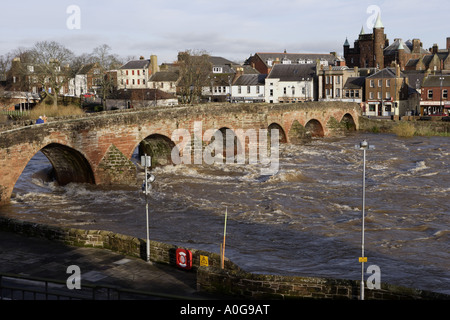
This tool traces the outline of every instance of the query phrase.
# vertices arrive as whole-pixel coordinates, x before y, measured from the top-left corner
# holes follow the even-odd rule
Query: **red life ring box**
[[[192,252],[188,250],[180,248],[179,247],[176,251],[176,263],[180,268],[188,270],[192,268]]]

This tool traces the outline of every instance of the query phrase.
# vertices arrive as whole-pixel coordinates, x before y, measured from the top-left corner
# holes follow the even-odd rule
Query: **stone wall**
[[[359,299],[360,293],[360,281],[352,280],[286,276],[255,274],[245,272],[241,270],[234,271],[201,267],[197,271],[197,286],[199,290],[209,292],[220,293],[243,299],[311,299],[346,300],[355,300]],[[450,296],[433,292],[396,286],[382,283],[380,289],[365,289],[364,294],[365,300],[450,300]]]
[[[197,287],[199,291],[229,295],[230,297],[240,299],[359,299],[360,281],[320,278],[254,274],[246,272],[229,260],[225,258],[224,269],[221,269],[221,260],[218,254],[200,250],[185,248],[191,250],[193,257],[193,268],[189,272],[197,272]],[[7,218],[0,217],[0,231],[14,232],[26,236],[43,238],[72,246],[83,246],[107,249],[131,256],[145,259],[146,251],[146,241],[139,238],[98,230],[85,230],[44,225]],[[442,294],[390,285],[382,284],[380,290],[365,290],[365,299],[370,300],[418,299],[427,300],[450,300],[450,296]],[[150,241],[150,255],[153,262],[176,266],[176,259],[175,254],[177,246],[154,241]],[[200,256],[208,256],[208,266],[200,266]]]

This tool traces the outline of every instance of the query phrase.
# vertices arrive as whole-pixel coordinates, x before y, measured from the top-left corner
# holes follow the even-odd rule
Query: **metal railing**
[[[183,300],[192,299],[192,297],[181,296],[120,288],[115,286],[83,284],[80,289],[68,289],[66,282],[36,277],[32,277],[14,274],[0,273],[0,300]]]

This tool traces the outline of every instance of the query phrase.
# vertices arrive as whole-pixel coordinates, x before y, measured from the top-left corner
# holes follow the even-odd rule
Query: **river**
[[[381,282],[450,294],[450,137],[423,137],[401,138],[387,134],[357,133],[343,137],[315,139],[306,145],[280,145],[280,169],[274,176],[261,176],[259,165],[185,165],[160,167],[153,170],[156,179],[149,197],[150,211],[150,239],[182,246],[219,253],[224,231],[225,209],[227,214],[226,256],[245,270],[255,273],[326,277],[357,280],[361,279],[361,266],[358,259],[361,255],[363,153],[354,146],[364,139],[376,147],[366,153],[366,188],[365,255],[369,259],[365,266],[376,265],[381,269]],[[45,177],[51,165],[42,153],[38,153],[28,164],[16,184],[11,204],[0,208],[0,215],[53,225],[92,229],[101,229],[146,238],[145,199],[138,188],[106,188],[92,185],[74,184],[59,186]]]

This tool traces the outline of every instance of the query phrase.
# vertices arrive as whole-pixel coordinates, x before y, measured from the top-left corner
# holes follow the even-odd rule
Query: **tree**
[[[178,62],[180,73],[180,80],[178,86],[178,93],[182,103],[196,103],[201,95],[202,89],[204,86],[208,86],[208,78],[211,72],[212,66],[210,62],[210,56],[204,51],[195,51],[187,50],[187,51],[179,53],[178,58]]]
[[[60,92],[69,79],[70,75],[70,63],[75,55],[73,53],[62,45],[54,41],[49,42],[47,41],[42,41],[35,44],[31,51],[34,68],[35,79],[39,82],[46,93],[53,98],[53,104],[57,107],[57,99]]]
[[[92,62],[96,63],[99,68],[99,72],[96,75],[95,82],[98,87],[104,109],[106,104],[106,99],[109,94],[112,90],[115,84],[115,81],[108,72],[108,71],[116,69],[122,65],[121,62],[117,56],[110,53],[111,49],[109,45],[103,44],[93,49],[93,52],[91,56]]]

